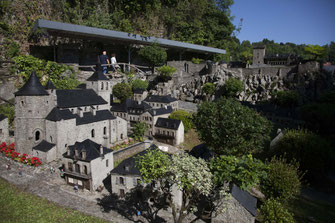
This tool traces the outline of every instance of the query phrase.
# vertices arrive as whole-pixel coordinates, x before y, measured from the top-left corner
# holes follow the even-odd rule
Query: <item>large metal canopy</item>
[[[37,28],[45,29],[51,34],[85,39],[87,38],[97,40],[115,40],[125,42],[130,44],[145,45],[149,45],[156,42],[162,47],[167,48],[172,48],[177,49],[181,51],[188,51],[209,54],[226,54],[226,50],[210,47],[193,44],[177,41],[160,38],[144,36],[135,34],[104,29],[72,24],[52,21],[48,20],[38,19],[35,24],[32,31],[34,32]]]

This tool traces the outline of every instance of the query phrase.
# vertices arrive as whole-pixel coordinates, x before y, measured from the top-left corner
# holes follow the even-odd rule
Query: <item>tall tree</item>
[[[244,106],[234,99],[227,99],[222,97],[217,102],[205,102],[198,107],[198,111],[195,116],[193,121],[200,137],[216,154],[225,155],[235,155],[239,156],[246,154],[258,152],[263,150],[265,143],[269,140],[272,127],[271,123],[265,118],[260,115],[255,111]]]
[[[317,45],[313,45],[309,44],[309,45],[305,47],[305,51],[309,56],[310,54],[310,58],[314,60],[320,60],[324,58],[326,54],[326,49],[324,47]]]

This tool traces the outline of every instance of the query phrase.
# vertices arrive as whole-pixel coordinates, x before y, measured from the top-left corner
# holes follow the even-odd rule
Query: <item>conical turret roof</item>
[[[48,81],[45,87],[46,90],[56,89],[56,88],[53,84],[51,80],[48,80]]]
[[[96,66],[96,71],[86,80],[89,81],[93,81],[104,80],[108,80],[108,78],[103,74],[103,70],[100,63],[99,62]]]
[[[15,96],[34,96],[49,95],[40,82],[38,77],[36,75],[34,70],[28,80],[20,90],[15,93]]]

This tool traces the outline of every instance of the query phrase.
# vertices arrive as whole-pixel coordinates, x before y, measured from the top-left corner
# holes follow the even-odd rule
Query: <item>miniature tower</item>
[[[87,87],[88,89],[92,89],[100,96],[106,101],[110,104],[110,95],[112,91],[112,86],[109,82],[109,80],[103,73],[102,66],[99,64],[96,65],[96,70],[87,80]]]
[[[265,50],[266,50],[265,46],[258,46],[253,48],[253,65],[262,65],[264,64]]]
[[[32,154],[32,147],[38,145],[41,141],[45,139],[45,118],[54,106],[55,100],[53,96],[51,95],[44,89],[34,71],[33,71],[29,79],[21,89],[15,93],[15,144],[17,152],[23,153]]]

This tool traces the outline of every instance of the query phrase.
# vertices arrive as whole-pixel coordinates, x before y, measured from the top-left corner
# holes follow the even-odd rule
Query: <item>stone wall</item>
[[[114,161],[120,161],[130,157],[138,153],[143,151],[149,147],[151,146],[152,141],[146,140],[145,142],[141,142],[123,149],[121,149],[117,151],[113,152],[114,156]]]

